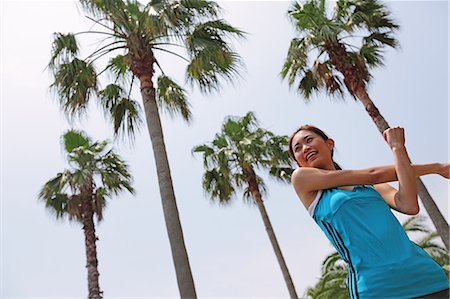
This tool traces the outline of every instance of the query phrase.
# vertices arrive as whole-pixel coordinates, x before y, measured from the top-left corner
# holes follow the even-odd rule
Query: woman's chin
[[[311,167],[319,168],[318,167],[320,164],[320,160],[319,162],[317,158],[313,158],[315,159],[308,161],[308,165]]]
[[[313,160],[308,162],[309,167],[317,168],[322,169],[326,169],[326,165],[320,161],[321,160],[317,158]]]

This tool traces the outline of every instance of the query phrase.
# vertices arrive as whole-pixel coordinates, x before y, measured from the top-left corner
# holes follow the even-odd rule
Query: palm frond
[[[218,166],[216,162],[214,149],[206,144],[202,144],[204,145],[195,146],[192,150],[192,154],[199,153],[203,153],[203,164],[205,168],[209,168],[213,167]]]
[[[288,15],[292,20],[296,26],[299,30],[314,30],[319,27],[327,21],[326,16],[320,6],[319,2],[314,0],[310,0],[302,4],[298,2],[294,2],[290,9],[288,11]]]
[[[283,79],[288,78],[288,83],[290,86],[293,85],[297,77],[303,73],[308,61],[307,53],[310,46],[309,41],[307,37],[300,39],[294,38],[291,42],[282,70],[280,74]]]
[[[275,166],[271,167],[270,168],[269,172],[270,176],[283,183],[288,183],[288,185],[291,181],[291,176],[294,170],[292,167],[273,167]]]
[[[121,11],[123,12],[125,8],[125,3],[121,0],[80,0],[80,3],[83,9],[88,13],[97,18],[106,18],[112,15],[116,14]]]
[[[203,176],[203,182],[202,182],[204,190],[210,194],[212,200],[218,200],[220,204],[225,204],[229,203],[232,198],[234,194],[235,190],[229,179],[222,169],[218,170],[217,168],[215,168],[206,171]]]
[[[83,114],[86,110],[90,97],[95,94],[98,88],[97,85],[97,76],[93,65],[85,62],[85,61],[74,58],[73,60],[67,63],[63,63],[55,70],[54,83],[49,87],[57,93],[61,107],[67,116],[71,117]]]
[[[128,83],[130,82],[133,75],[133,74],[130,69],[127,55],[117,55],[109,60],[109,62],[105,69],[105,70],[109,70],[114,77],[115,81],[116,82],[120,81],[124,83]]]
[[[107,193],[105,189],[102,187],[98,187],[95,191],[93,203],[93,209],[94,213],[97,217],[97,219],[99,222],[103,220],[103,212],[107,205],[106,197]]]
[[[143,123],[142,116],[142,112],[139,103],[131,99],[125,95],[122,87],[116,84],[110,84],[98,93],[100,104],[104,110],[105,116],[112,120],[115,136],[125,136],[126,133],[132,140],[136,133],[141,127]]]
[[[366,65],[370,67],[370,68],[374,68],[383,65],[383,57],[380,49],[378,46],[371,44],[366,43],[361,46],[359,53],[360,57],[364,59]]]
[[[187,80],[192,84],[197,83],[202,92],[210,92],[220,88],[219,77],[231,82],[239,73],[239,68],[243,66],[240,56],[232,50],[224,39],[229,36],[243,37],[244,33],[238,29],[234,28],[223,20],[211,20],[202,23],[196,24],[191,31],[188,31],[185,37],[185,45],[191,60],[187,68]]]
[[[371,34],[363,38],[363,41],[368,44],[377,45],[375,46],[381,47],[386,45],[392,48],[397,48],[399,44],[397,40],[392,36],[390,32],[372,32]]]
[[[322,264],[322,269],[321,267],[322,274],[324,274],[332,270],[333,269],[338,265],[342,264],[343,262],[342,258],[341,257],[338,252],[335,251],[326,257]]]
[[[305,71],[304,75],[301,79],[297,89],[298,92],[303,95],[306,101],[308,101],[312,95],[313,94],[318,92],[319,90],[319,84],[317,80],[312,71],[313,70],[308,70],[306,71]]]
[[[216,18],[219,14],[221,12],[221,8],[220,7],[216,2],[204,0],[182,0],[178,3],[193,14],[207,18]]]
[[[197,51],[192,55],[191,60],[186,69],[186,80],[192,85],[197,84],[201,92],[208,93],[221,89],[220,79],[224,79],[229,82],[233,82],[234,79],[239,76],[239,68],[243,65],[239,55],[235,52],[218,48],[204,48],[203,50]]]
[[[54,196],[58,194],[62,194],[65,193],[70,186],[70,182],[72,174],[69,170],[66,170],[60,173],[59,173],[53,178],[46,182],[39,192],[39,198],[45,201],[49,200]]]
[[[174,2],[168,1],[151,1],[155,3],[152,6],[156,14],[158,14],[165,23],[170,32],[172,32],[179,37],[194,24],[205,19],[214,19],[218,17],[220,10],[220,8],[218,4],[212,1],[198,0],[183,0]]]
[[[97,171],[101,178],[105,194],[109,196],[113,194],[118,195],[121,191],[126,190],[132,194],[134,193],[134,189],[131,185],[132,177],[128,169],[129,167],[117,154],[110,150],[104,155],[100,157],[97,164],[101,165]]]
[[[249,186],[247,184],[246,187],[244,189],[243,195],[243,199],[245,203],[254,206],[252,205],[256,205],[256,201],[252,192]],[[258,190],[262,196],[263,195],[267,194],[267,188],[263,180],[260,176],[256,176],[256,178],[258,189]],[[244,183],[249,183],[247,182],[246,182]]]
[[[152,7],[147,5],[146,10],[148,11],[144,11],[146,17],[142,19],[142,31],[145,33],[146,37],[154,43],[158,41],[168,41],[169,27],[168,29],[167,25],[161,17],[157,15],[152,15],[151,11]]]
[[[164,75],[160,75],[157,80],[157,98],[159,105],[172,115],[172,116],[177,113],[181,114],[184,120],[188,122],[191,120],[192,116],[189,103],[186,97],[186,91],[169,77]]]
[[[399,25],[394,22],[390,17],[390,14],[384,5],[375,0],[362,1],[358,0],[340,0],[339,3],[342,3],[342,8],[346,8],[347,12],[341,14],[348,16],[344,21],[348,27],[357,28],[363,28],[368,30],[371,32],[386,30],[393,31],[398,29]]]
[[[421,215],[417,215],[419,216],[410,217],[405,220],[402,225],[405,231],[408,233],[412,232],[416,232],[429,233],[429,229],[425,226],[424,220],[425,222],[425,217]]]
[[[51,58],[48,66],[51,70],[55,70],[58,65],[62,64],[67,63],[76,58],[79,52],[79,47],[76,39],[74,34],[68,33],[70,34],[54,33],[54,38],[52,46],[51,54]]]
[[[76,130],[68,130],[62,137],[62,141],[65,149],[67,153],[72,153],[76,148],[81,147],[89,147],[91,143],[91,139],[87,136],[85,132]]]
[[[341,79],[333,72],[332,65],[330,61],[326,61],[322,63],[316,60],[311,70],[314,75],[316,80],[320,86],[326,90],[328,94],[332,95],[336,95],[342,99],[344,95],[343,85]]]

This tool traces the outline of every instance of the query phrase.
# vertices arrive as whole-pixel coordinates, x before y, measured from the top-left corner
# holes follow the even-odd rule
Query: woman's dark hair
[[[288,145],[289,154],[294,161],[295,159],[294,152],[292,146],[293,139],[295,135],[299,132],[303,130],[309,131],[314,133],[321,137],[326,142],[329,138],[322,130],[314,126],[310,125],[304,125],[299,128],[291,135],[289,140]],[[333,160],[334,165],[337,170],[342,170],[342,168]],[[331,156],[333,159],[333,149],[331,152]]]

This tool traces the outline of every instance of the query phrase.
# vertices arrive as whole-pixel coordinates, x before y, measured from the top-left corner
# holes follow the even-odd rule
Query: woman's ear
[[[330,139],[326,140],[326,142],[331,152],[334,148],[335,143],[333,139],[329,138]]]

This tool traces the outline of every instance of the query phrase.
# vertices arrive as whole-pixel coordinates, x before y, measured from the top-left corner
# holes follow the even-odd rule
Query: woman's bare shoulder
[[[291,178],[292,184],[296,192],[298,197],[307,210],[314,200],[318,192],[318,190],[312,190],[312,191],[303,189],[300,183],[298,182],[301,182],[301,176],[305,175],[304,169],[306,168],[297,168],[293,173]]]

